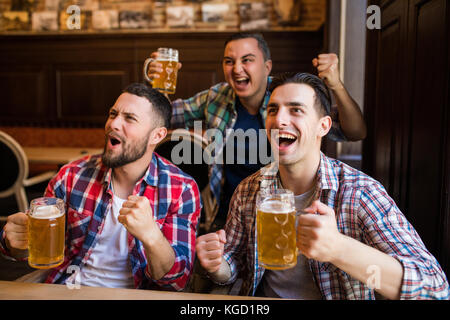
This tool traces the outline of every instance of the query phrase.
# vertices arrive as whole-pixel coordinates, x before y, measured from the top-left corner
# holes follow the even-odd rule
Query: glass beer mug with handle
[[[63,199],[43,197],[35,199],[31,201],[30,208],[27,213],[29,218],[28,229],[29,242],[28,247],[29,254],[28,258],[28,262],[31,267],[39,269],[46,269],[55,267],[61,264],[64,260],[65,236],[65,209]]]
[[[291,191],[282,189],[272,190],[264,189],[258,192],[256,202],[257,248],[258,260],[260,265],[267,269],[280,270],[286,269],[294,267],[297,263],[296,230],[296,213],[294,195]]]
[[[177,77],[178,54],[178,50],[170,48],[157,48],[158,55],[157,59],[149,58],[145,60],[143,69],[144,77],[147,81],[151,83],[153,88],[163,93],[174,94],[176,89]],[[152,61],[156,61],[162,65],[162,71],[159,75],[159,78],[154,79],[150,79],[148,75],[148,66]]]

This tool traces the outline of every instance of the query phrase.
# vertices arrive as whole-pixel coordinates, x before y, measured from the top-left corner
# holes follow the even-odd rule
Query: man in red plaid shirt
[[[125,89],[109,112],[109,117],[105,126],[105,147],[102,155],[87,156],[64,166],[48,185],[44,196],[62,198],[66,205],[66,236],[65,259],[61,265],[50,270],[45,283],[72,283],[76,280],[80,285],[131,288],[147,288],[179,291],[183,289],[192,271],[196,230],[201,209],[199,190],[195,181],[167,160],[154,153],[155,146],[166,136],[171,114],[171,104],[161,93],[142,84],[132,84]],[[28,240],[27,228],[28,218],[26,214],[19,212],[8,217],[8,221],[0,235],[0,251],[7,256],[26,259]]]

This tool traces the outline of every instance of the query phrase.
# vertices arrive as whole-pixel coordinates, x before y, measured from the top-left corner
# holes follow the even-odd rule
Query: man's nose
[[[233,68],[233,72],[237,74],[238,74],[242,71],[243,67],[242,69],[242,63],[238,61],[234,63]]]
[[[286,126],[288,125],[290,121],[290,117],[288,108],[286,108],[280,107],[275,118],[277,126],[280,127]]]
[[[117,116],[113,118],[109,118],[106,124],[106,127],[109,128],[114,131],[119,129],[121,125],[122,121],[120,116]]]

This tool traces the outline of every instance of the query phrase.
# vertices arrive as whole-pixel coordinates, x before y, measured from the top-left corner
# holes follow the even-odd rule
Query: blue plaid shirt
[[[438,262],[426,248],[414,228],[406,219],[380,183],[361,172],[337,160],[331,159],[321,154],[314,199],[318,199],[335,211],[339,232],[377,249],[395,258],[402,264],[404,271],[400,299],[449,299],[449,286],[445,275]],[[233,283],[239,275],[243,280],[240,295],[253,295],[263,276],[265,270],[258,263],[255,235],[256,194],[262,188],[278,189],[282,188],[277,171],[260,174],[269,167],[267,165],[258,172],[243,180],[236,190],[231,201],[230,209],[225,227],[227,238],[224,257],[230,266],[232,276],[227,283]],[[347,274],[330,263],[325,263],[310,259],[309,264],[312,276],[324,299],[375,299],[374,290]]]

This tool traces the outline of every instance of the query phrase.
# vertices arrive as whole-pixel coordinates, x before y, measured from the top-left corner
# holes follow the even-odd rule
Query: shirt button
[[[72,215],[76,218],[79,216],[77,215],[79,214],[75,213]]]

